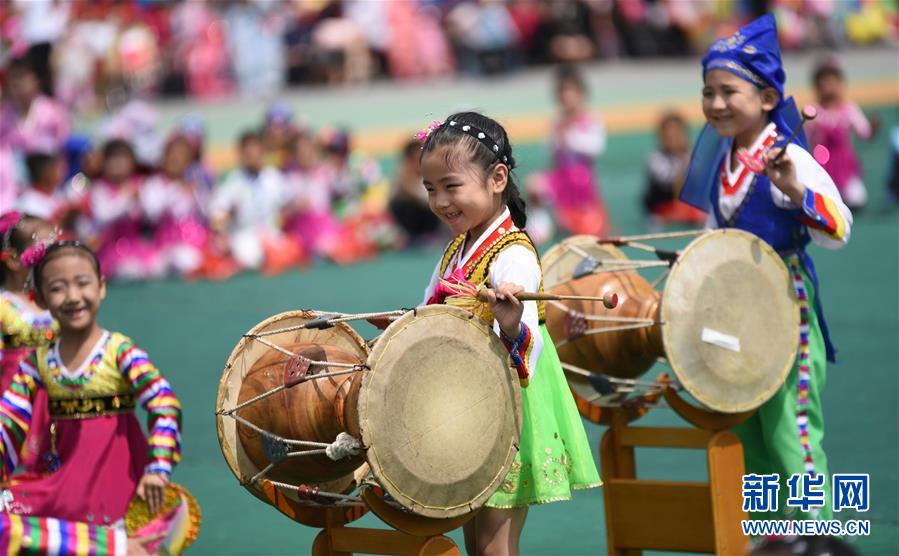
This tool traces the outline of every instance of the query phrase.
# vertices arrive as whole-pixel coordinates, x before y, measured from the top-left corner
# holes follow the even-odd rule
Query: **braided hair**
[[[511,144],[505,129],[496,121],[482,114],[475,112],[460,112],[450,116],[437,128],[429,134],[422,147],[422,155],[442,147],[451,145],[457,147],[449,156],[468,155],[467,163],[474,164],[487,174],[500,163],[506,165],[509,170],[508,180],[502,195],[503,202],[508,206],[513,221],[518,228],[524,229],[527,219],[525,202],[521,197],[519,188],[511,172],[517,166],[513,156]]]

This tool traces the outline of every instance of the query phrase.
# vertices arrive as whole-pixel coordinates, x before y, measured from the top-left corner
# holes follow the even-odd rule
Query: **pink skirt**
[[[143,279],[161,276],[164,271],[158,251],[145,239],[141,235],[138,223],[132,219],[123,219],[111,225],[103,232],[97,254],[101,267],[101,271],[106,277],[132,279]]]
[[[555,166],[547,175],[547,179],[554,203],[558,208],[567,208],[598,203],[597,187],[594,179],[592,166],[586,164],[578,163],[563,163]]]
[[[57,420],[57,450],[62,464],[58,470],[48,474],[24,473],[14,476],[9,487],[13,495],[11,510],[16,514],[48,517],[106,525],[123,518],[147,463],[148,444],[134,413],[81,419]]]
[[[162,260],[161,264],[165,267],[166,272],[187,275],[192,275],[202,266],[209,235],[208,231],[200,219],[190,217],[179,219],[167,216],[159,222],[154,234],[154,249]]]
[[[307,253],[320,256],[328,256],[330,247],[343,236],[343,226],[334,216],[327,212],[300,212],[288,215],[284,227],[285,233],[297,240],[303,247]]]
[[[547,180],[560,227],[573,234],[585,234],[603,236],[608,233],[610,224],[605,207],[598,194],[591,166],[574,162],[559,165],[547,174]]]

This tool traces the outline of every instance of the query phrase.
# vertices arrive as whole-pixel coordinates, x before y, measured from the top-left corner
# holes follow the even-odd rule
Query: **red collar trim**
[[[727,165],[730,159],[730,155],[723,160],[721,170],[721,185],[725,196],[731,196],[737,193],[741,189],[750,173],[749,169],[741,164],[742,168],[735,182],[731,183],[728,178]],[[762,152],[767,150],[776,140],[777,134],[775,129],[765,139],[762,144],[755,151],[750,154],[754,157],[757,156]]]
[[[471,276],[475,266],[484,254],[495,244],[498,239],[512,231],[514,225],[510,215],[482,242],[468,260],[462,267],[464,274],[467,278]],[[451,271],[459,269],[457,261],[463,256],[462,250],[465,246],[463,243],[456,255]]]

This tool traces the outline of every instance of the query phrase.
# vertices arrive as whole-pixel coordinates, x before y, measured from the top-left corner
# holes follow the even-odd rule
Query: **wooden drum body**
[[[646,372],[663,354],[660,329],[656,325],[588,334],[591,324],[584,318],[594,315],[603,315],[609,312],[597,301],[547,302],[547,327],[551,337],[555,340],[560,359],[564,362],[602,374],[622,378],[636,378]],[[581,235],[569,238],[550,250],[544,258],[545,286],[548,292],[561,295],[602,296],[611,291],[618,295],[618,305],[614,311],[615,316],[654,322],[658,320],[660,294],[635,270],[594,273],[572,280],[586,254],[598,261],[628,261],[626,255],[615,246],[599,244],[596,237]]]
[[[647,371],[659,357],[665,357],[681,386],[705,407],[718,412],[737,413],[754,409],[769,399],[783,383],[795,360],[799,337],[799,307],[787,270],[779,255],[762,239],[741,230],[728,229],[703,232],[680,252],[659,251],[661,261],[632,261],[618,248],[591,236],[575,236],[552,248],[544,258],[545,286],[550,293],[595,296],[614,290],[619,296],[619,308],[606,312],[598,303],[556,302],[547,303],[547,325],[563,363],[610,377],[633,379]],[[661,294],[638,273],[639,269],[667,266],[666,258],[671,261]],[[568,376],[576,397],[584,397],[591,386],[583,377]]]
[[[522,419],[520,389],[507,352],[490,327],[461,308],[431,305],[406,313],[391,324],[369,350],[365,341],[344,322],[321,328],[303,328],[322,314],[297,310],[275,316],[257,325],[239,342],[229,358],[219,388],[217,426],[222,451],[231,470],[249,491],[300,522],[317,525],[299,507],[320,503],[298,494],[328,495],[340,501],[366,478],[384,490],[406,511],[431,518],[454,518],[477,510],[505,478],[517,452]],[[332,452],[336,444],[349,440],[352,453]],[[284,508],[273,500],[272,488],[280,501],[289,501]]]
[[[270,317],[251,329],[239,342],[229,357],[219,384],[216,423],[220,446],[230,469],[246,489],[265,502],[275,504],[278,509],[293,519],[312,526],[324,526],[325,514],[291,489],[276,488],[268,481],[252,481],[271,461],[272,443],[264,442],[262,433],[221,413],[284,383],[290,356],[271,345],[321,361],[322,354],[331,362],[362,363],[367,359],[369,350],[365,342],[350,326],[341,323],[324,330],[298,328],[318,316],[310,311],[291,311]],[[351,416],[361,384],[361,370],[356,372],[326,379],[306,381],[239,410],[236,414],[269,433],[285,438],[330,442],[353,421]],[[334,492],[350,492],[369,472],[362,455],[334,463],[324,454],[282,459],[264,475],[266,479],[297,484]],[[364,512],[354,509],[341,515],[345,523],[360,517]],[[311,366],[311,374],[328,370]],[[261,334],[262,341],[253,337]]]

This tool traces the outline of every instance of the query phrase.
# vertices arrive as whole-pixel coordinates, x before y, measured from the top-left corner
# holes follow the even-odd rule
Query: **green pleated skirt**
[[[586,435],[552,340],[545,326],[541,324],[540,329],[544,345],[528,387],[522,389],[523,419],[519,451],[507,476],[496,492],[487,500],[486,507],[511,508],[571,499],[571,491],[601,486],[601,482]]]

